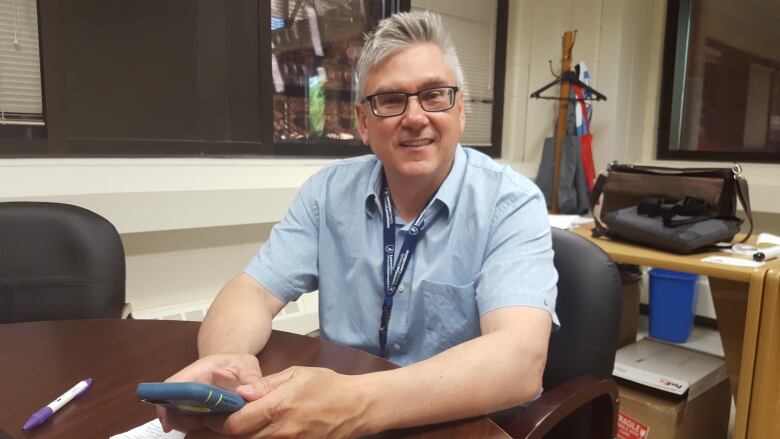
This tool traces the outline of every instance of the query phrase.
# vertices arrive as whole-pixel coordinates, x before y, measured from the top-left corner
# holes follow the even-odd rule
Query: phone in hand
[[[244,406],[246,402],[240,395],[211,385],[197,382],[178,382],[162,383],[157,382],[153,383],[140,383],[137,387],[136,394],[138,398],[145,402],[166,407],[183,413],[203,415],[217,413],[232,413]]]

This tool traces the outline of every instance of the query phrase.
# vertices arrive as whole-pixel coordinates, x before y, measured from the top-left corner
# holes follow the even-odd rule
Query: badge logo
[[[419,232],[419,230],[417,226],[412,225],[409,229],[409,234],[412,235],[417,235]]]

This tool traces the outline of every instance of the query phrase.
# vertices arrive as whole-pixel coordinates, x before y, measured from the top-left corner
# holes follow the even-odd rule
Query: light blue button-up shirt
[[[494,309],[510,306],[530,306],[547,310],[558,325],[555,309],[557,274],[553,265],[550,228],[543,196],[532,182],[479,152],[458,145],[452,170],[424,212],[425,229],[395,296],[388,332],[387,358],[397,364],[404,365],[423,360],[480,335],[479,317]],[[283,302],[295,301],[303,293],[319,290],[320,333],[323,338],[376,354],[379,350],[379,327],[383,297],[383,225],[381,203],[382,167],[377,157],[370,155],[343,160],[322,169],[305,182],[283,220],[273,228],[269,239],[244,270]],[[400,248],[410,225],[396,215],[396,248]]]

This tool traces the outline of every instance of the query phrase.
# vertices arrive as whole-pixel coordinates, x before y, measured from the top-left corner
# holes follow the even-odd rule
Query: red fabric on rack
[[[581,106],[583,117],[583,123],[585,124],[586,134],[580,136],[581,156],[581,161],[586,180],[589,193],[592,191],[596,176],[595,168],[593,160],[592,147],[592,134],[590,128],[590,121],[584,99],[584,94],[582,88],[576,85],[572,85],[573,88]]]

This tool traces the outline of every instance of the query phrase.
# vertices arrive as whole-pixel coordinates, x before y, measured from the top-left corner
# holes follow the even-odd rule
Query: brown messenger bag
[[[613,162],[597,177],[590,199],[591,208],[594,213],[596,205],[600,203],[600,211],[594,215],[596,226],[593,232],[594,236],[608,235],[651,245],[652,239],[647,236],[628,236],[634,224],[628,224],[629,228],[621,230],[614,226],[612,231],[605,223],[619,215],[630,219],[636,207],[651,200],[661,203],[681,203],[690,199],[696,200],[698,212],[696,217],[685,224],[692,224],[699,218],[703,221],[730,223],[731,235],[739,230],[739,223],[734,230],[733,223],[736,219],[737,199],[741,204],[749,224],[749,229],[742,242],[746,241],[753,232],[753,220],[750,205],[747,181],[742,177],[742,171],[739,165],[728,168],[678,168],[624,164]],[[672,230],[660,229],[658,225],[647,222],[646,216],[636,215],[638,225],[643,221],[654,229],[653,233],[664,235],[669,241],[666,249],[681,252],[688,252],[694,250],[693,242],[685,244],[675,243],[677,236]],[[726,238],[731,239],[726,232]],[[643,233],[640,229],[638,235]]]

